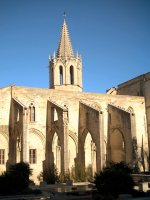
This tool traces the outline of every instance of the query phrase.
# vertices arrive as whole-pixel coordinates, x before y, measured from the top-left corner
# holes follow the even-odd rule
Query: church
[[[13,85],[2,88],[0,88],[0,173],[6,170],[9,165],[22,161],[29,163],[33,173],[32,179],[37,183],[37,177],[41,172],[52,164],[56,165],[58,172],[65,172],[71,169],[77,163],[81,163],[85,169],[91,167],[93,174],[102,169],[105,165],[111,161],[116,162],[124,161],[134,167],[137,166],[143,171],[149,169],[150,120],[150,73],[147,73],[121,84],[117,88],[111,87],[105,94],[82,92],[82,60],[79,54],[74,55],[66,21],[65,18],[62,27],[60,41],[58,46],[57,53],[49,57],[49,88],[36,88],[24,87]]]

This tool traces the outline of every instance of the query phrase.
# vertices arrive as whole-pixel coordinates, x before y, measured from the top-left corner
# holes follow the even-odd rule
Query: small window
[[[36,162],[36,149],[30,149],[29,152],[29,160],[30,164],[35,164]]]
[[[63,69],[61,65],[59,69],[60,73],[60,85],[64,84],[63,83]]]
[[[35,108],[33,104],[32,103],[29,107],[30,113],[30,122],[35,122]]]
[[[5,162],[5,149],[0,149],[0,164],[4,164]]]

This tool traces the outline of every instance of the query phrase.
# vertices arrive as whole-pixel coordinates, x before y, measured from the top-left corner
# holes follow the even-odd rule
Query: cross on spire
[[[65,11],[63,15],[64,19],[66,19],[66,13]]]

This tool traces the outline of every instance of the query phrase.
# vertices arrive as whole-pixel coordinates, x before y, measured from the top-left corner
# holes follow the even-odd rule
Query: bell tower
[[[78,55],[78,52],[75,57],[73,51],[66,22],[65,18],[62,27],[61,35],[59,44],[57,52],[57,54],[50,57],[49,58],[49,66],[50,88],[53,89],[63,90],[74,91],[82,91],[82,61],[81,56]]]

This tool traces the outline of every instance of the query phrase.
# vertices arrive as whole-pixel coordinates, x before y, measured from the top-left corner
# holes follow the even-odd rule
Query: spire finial
[[[63,15],[65,21],[66,18],[66,13],[65,11]]]

